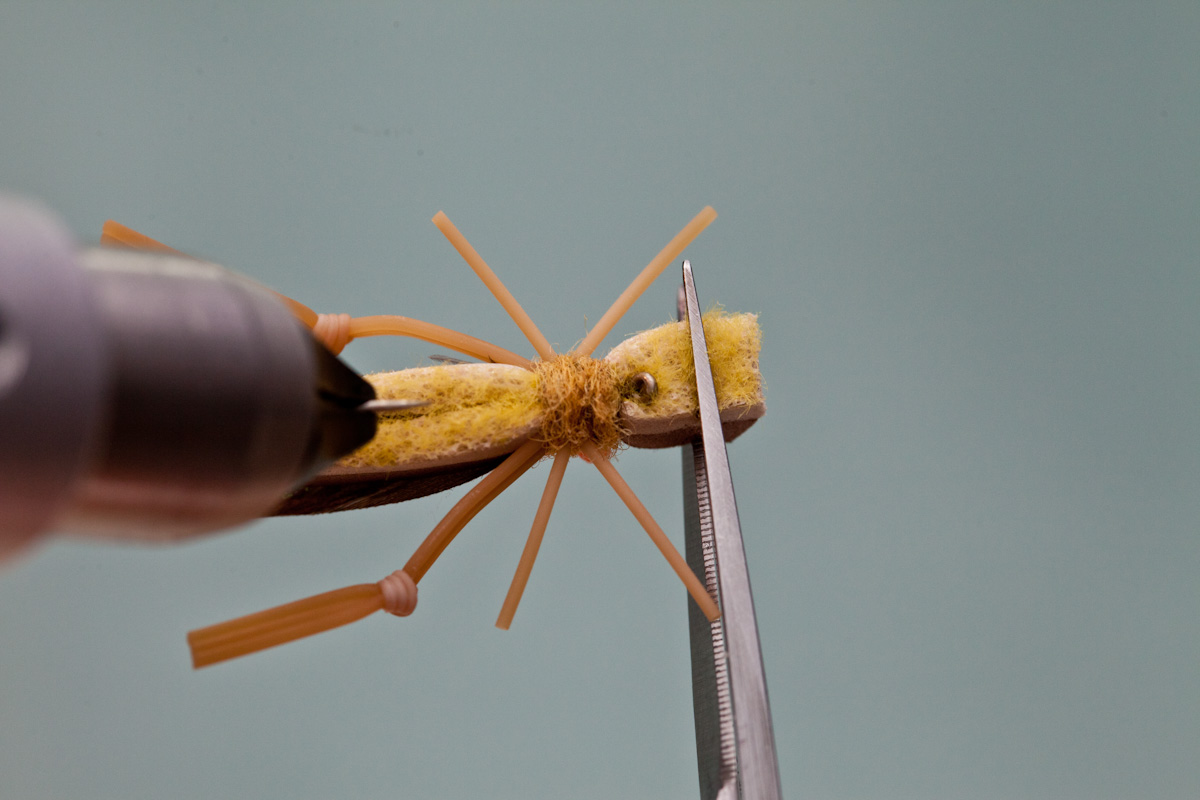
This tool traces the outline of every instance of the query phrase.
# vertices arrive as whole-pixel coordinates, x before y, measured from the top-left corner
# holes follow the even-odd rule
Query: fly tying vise
[[[366,376],[382,402],[421,398],[424,407],[382,413],[376,438],[284,499],[276,514],[307,514],[369,507],[441,491],[487,473],[436,526],[403,567],[379,582],[348,587],[191,632],[188,636],[194,666],[201,667],[341,626],[381,609],[405,617],[416,605],[417,583],[463,527],[490,502],[542,458],[554,456],[549,476],[517,569],[495,625],[508,629],[531,571],[569,458],[576,454],[591,462],[619,495],[673,568],[702,612],[712,621],[720,615],[716,603],[610,461],[621,445],[671,448],[692,440],[699,434],[694,369],[686,323],[670,323],[626,339],[601,360],[591,353],[651,283],[717,215],[707,206],[650,262],[574,350],[558,355],[501,281],[441,211],[432,220],[516,322],[538,354],[534,361],[479,339],[418,320],[390,315],[353,318],[344,314],[319,314],[297,301],[280,296],[298,318],[336,355],[353,339],[379,335],[411,336],[475,357],[486,363],[453,363]],[[754,314],[726,314],[718,309],[703,315],[725,437],[730,441],[765,413],[758,357],[762,337]],[[104,226],[103,243],[155,249],[170,249],[111,221]]]

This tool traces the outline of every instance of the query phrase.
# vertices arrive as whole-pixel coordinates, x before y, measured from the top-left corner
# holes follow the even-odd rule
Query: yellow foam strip
[[[600,472],[638,520],[686,587],[688,592],[711,623],[721,616],[719,609],[703,585],[632,490],[607,459],[590,442],[582,448],[587,457]]]
[[[493,499],[532,466],[541,457],[544,447],[540,442],[528,441],[515,451],[465,495],[458,502],[436,526],[413,554],[403,568],[417,583],[454,538],[471,519]]]
[[[379,584],[360,584],[328,592],[208,627],[191,631],[187,637],[195,669],[281,644],[354,622],[383,607],[383,596]]]
[[[350,339],[374,336],[395,335],[411,337],[442,346],[487,362],[508,364],[529,369],[532,364],[528,359],[485,341],[453,330],[411,318],[393,315],[378,315],[354,318],[350,323]]]
[[[482,258],[441,210],[431,219],[434,223],[498,300],[530,342],[540,357],[547,359],[553,355],[553,351],[549,343],[533,321]]]
[[[556,453],[547,483],[516,571],[496,622],[496,627],[504,630],[508,630],[514,617],[536,559],[565,470],[570,458],[570,450],[562,449]]]
[[[573,352],[580,355],[589,356],[628,310],[661,273],[718,215],[711,206],[706,206],[672,239],[623,292]]]

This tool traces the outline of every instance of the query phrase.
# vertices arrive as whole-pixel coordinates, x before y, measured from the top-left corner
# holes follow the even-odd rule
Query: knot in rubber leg
[[[411,614],[416,607],[418,596],[418,591],[416,583],[408,573],[401,568],[377,583],[383,594],[383,610],[394,615],[403,617]]]
[[[311,332],[334,354],[338,355],[351,340],[350,331],[351,316],[347,314],[320,314]]]

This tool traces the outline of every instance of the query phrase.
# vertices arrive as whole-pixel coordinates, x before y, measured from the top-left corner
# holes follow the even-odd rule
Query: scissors
[[[720,606],[723,615],[711,624],[693,602],[688,604],[693,696],[701,800],[779,800],[781,790],[771,715],[754,607],[733,486],[691,264],[683,261],[683,281],[677,304],[678,319],[688,321],[695,368],[703,437],[682,447],[686,560]]]

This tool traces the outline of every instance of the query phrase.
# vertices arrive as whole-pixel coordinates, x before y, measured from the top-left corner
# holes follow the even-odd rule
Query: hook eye
[[[645,371],[634,375],[630,382],[633,394],[643,403],[647,403],[653,400],[658,394],[658,385],[654,377]]]

